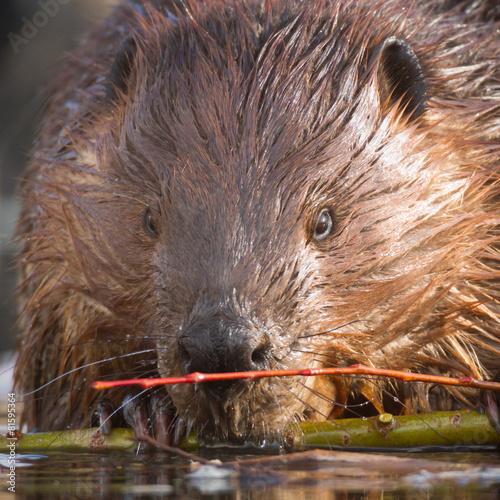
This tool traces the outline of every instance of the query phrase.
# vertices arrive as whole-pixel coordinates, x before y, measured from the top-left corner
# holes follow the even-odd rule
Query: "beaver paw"
[[[94,423],[98,426],[104,434],[108,434],[113,427],[125,426],[131,428],[137,438],[153,437],[159,443],[178,446],[185,435],[186,427],[181,419],[175,416],[175,409],[169,398],[156,395],[146,397],[142,394],[129,394],[124,399],[120,407],[116,408],[110,400],[103,398],[96,403],[93,418]]]
[[[92,422],[91,426],[97,425],[103,434],[107,435],[111,430],[115,421],[116,409],[112,403],[106,397],[96,402],[93,414]]]

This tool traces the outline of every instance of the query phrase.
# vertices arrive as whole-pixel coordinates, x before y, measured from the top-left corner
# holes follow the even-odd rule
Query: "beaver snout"
[[[178,348],[183,369],[186,374],[194,372],[211,373],[218,373],[269,369],[269,361],[271,357],[271,343],[258,332],[247,327],[242,322],[219,315],[215,315],[209,318],[197,321],[184,331],[179,339]],[[203,388],[213,394],[219,396],[223,395],[239,381],[234,380],[203,384]]]

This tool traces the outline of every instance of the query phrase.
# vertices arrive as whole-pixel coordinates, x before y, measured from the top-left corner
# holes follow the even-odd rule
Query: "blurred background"
[[[45,87],[60,65],[65,53],[73,48],[82,34],[91,24],[104,15],[110,0],[0,0],[0,260],[0,398],[5,394],[9,379],[10,354],[15,344],[15,328],[16,312],[12,296],[15,286],[15,272],[12,265],[16,247],[11,242],[20,200],[16,199],[16,185],[26,163],[35,134],[40,122]]]

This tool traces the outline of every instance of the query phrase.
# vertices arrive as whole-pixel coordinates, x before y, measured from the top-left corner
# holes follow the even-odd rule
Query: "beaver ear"
[[[414,119],[420,116],[425,109],[425,104],[427,88],[425,79],[418,58],[408,43],[394,37],[390,37],[380,44],[371,58],[370,63],[378,61],[378,65],[376,78],[381,105],[393,105],[399,101],[402,113],[406,118]]]
[[[107,79],[106,98],[110,103],[116,100],[119,92],[127,93],[128,85],[132,70],[132,66],[137,52],[137,43],[134,37],[130,36],[122,42],[118,50]]]

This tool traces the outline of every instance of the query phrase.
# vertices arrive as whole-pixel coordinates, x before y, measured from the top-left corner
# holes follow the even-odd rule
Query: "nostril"
[[[254,349],[251,355],[251,359],[252,363],[256,368],[265,369],[267,366],[270,352],[269,345],[265,344],[266,345],[261,345]]]

